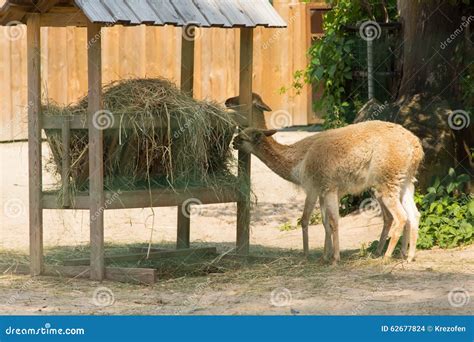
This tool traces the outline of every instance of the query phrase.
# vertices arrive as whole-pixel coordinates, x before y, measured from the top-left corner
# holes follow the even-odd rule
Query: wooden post
[[[42,198],[42,171],[41,124],[40,118],[41,104],[41,63],[40,30],[40,14],[30,14],[27,19],[27,52],[28,60],[27,64],[28,78],[28,143],[29,177],[29,219],[30,241],[30,272],[32,276],[41,275],[43,268],[43,221]]]
[[[103,168],[103,127],[99,127],[98,116],[96,113],[102,109],[102,97],[101,52],[101,26],[98,24],[88,23],[87,29],[88,47],[88,121],[89,143],[89,182],[90,204],[90,249],[91,247],[90,262],[91,270],[90,274],[92,280],[103,280],[105,275],[104,250],[104,209]]]
[[[253,69],[253,29],[249,28],[240,28],[240,70],[239,93],[239,101],[242,106],[242,112],[247,119],[248,125],[253,126],[252,91]],[[242,199],[237,202],[237,254],[247,255],[249,251],[250,207],[250,185],[251,155],[240,151],[238,153],[238,162],[239,178],[245,185],[246,189]]]
[[[195,45],[193,39],[187,35],[183,33],[182,38],[181,67],[181,89],[193,97],[194,62],[194,49]],[[188,208],[186,208],[181,204],[177,209],[177,249],[190,248],[190,219],[189,212],[187,212]]]
[[[194,69],[194,54],[195,44],[194,39],[190,37],[183,33],[182,38],[181,66],[181,90],[182,90],[190,94],[190,96],[193,96],[193,91]]]
[[[69,208],[71,203],[70,198],[70,184],[69,180],[70,176],[70,159],[71,161],[70,152],[70,123],[69,118],[64,117],[63,120],[61,132],[62,134],[62,144],[63,148],[62,155],[62,162],[61,175],[63,194],[63,204],[62,202],[64,208]]]

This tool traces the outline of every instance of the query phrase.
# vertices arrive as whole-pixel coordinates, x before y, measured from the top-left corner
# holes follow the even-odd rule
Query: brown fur
[[[254,93],[252,94],[253,114],[253,126],[257,128],[263,129],[267,129],[264,112],[266,111],[270,112],[273,110],[266,104],[265,104],[260,95]],[[233,97],[226,100],[225,104],[227,108],[233,109],[235,110],[239,108],[240,104],[239,97]]]
[[[393,229],[392,240],[385,256],[390,256],[401,232],[408,220],[412,229],[417,230],[419,216],[414,205],[406,193],[412,192],[414,178],[424,155],[420,140],[410,132],[399,125],[380,121],[370,121],[323,132],[302,140],[292,145],[283,145],[278,143],[271,137],[276,131],[262,131],[253,128],[249,128],[240,133],[234,140],[234,147],[254,154],[275,172],[285,179],[302,186],[307,195],[305,210],[302,221],[303,229],[303,238],[307,240],[307,221],[319,196],[326,230],[325,256],[329,257],[334,243],[334,259],[339,261],[338,234],[338,211],[339,199],[346,194],[357,194],[368,189],[373,189],[384,213],[384,228],[377,252],[381,252],[389,231]],[[404,209],[401,201],[404,195],[410,209]],[[409,260],[414,257],[414,247],[410,248]],[[405,254],[408,242],[404,240],[403,251]],[[414,236],[410,241],[411,245],[417,244]],[[304,241],[305,254],[309,243]]]

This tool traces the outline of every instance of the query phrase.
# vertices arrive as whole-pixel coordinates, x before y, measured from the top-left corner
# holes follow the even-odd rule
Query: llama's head
[[[277,132],[277,130],[265,130],[254,128],[247,128],[241,132],[234,138],[233,145],[234,149],[241,150],[248,153],[253,153],[260,145]]]
[[[271,112],[272,110],[268,105],[264,103],[260,95],[253,93],[252,96],[252,103],[254,107],[254,108],[258,109],[263,112],[266,111]],[[239,97],[237,96],[227,99],[225,103],[226,107],[232,109],[236,109],[240,106]]]

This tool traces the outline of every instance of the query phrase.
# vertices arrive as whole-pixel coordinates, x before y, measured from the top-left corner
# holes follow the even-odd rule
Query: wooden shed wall
[[[310,108],[306,88],[301,95],[295,95],[292,91],[280,95],[280,88],[291,85],[293,72],[304,68],[307,62],[306,52],[308,48],[306,5],[298,0],[273,0],[274,6],[289,25],[288,29],[255,29],[254,88],[274,110],[290,114],[291,123],[295,125],[306,124]],[[181,29],[172,27],[121,27],[103,28],[103,83],[125,78],[162,76],[179,82],[180,72]],[[86,31],[82,28],[42,28],[42,59],[43,99],[50,98],[61,104],[72,103],[87,93]],[[238,30],[201,29],[196,40],[196,76],[194,81],[195,97],[200,98],[211,98],[220,102],[238,93]],[[10,39],[11,29],[0,27],[0,141],[26,138],[27,79],[26,66],[26,27],[18,26],[15,33],[21,37],[15,40]]]

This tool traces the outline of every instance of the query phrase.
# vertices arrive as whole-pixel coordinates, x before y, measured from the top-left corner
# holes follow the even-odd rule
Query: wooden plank
[[[138,283],[151,285],[156,283],[157,275],[157,269],[141,268],[129,268],[109,267],[105,268],[105,278],[108,280],[129,283]]]
[[[130,283],[153,284],[156,282],[157,274],[157,269],[141,268],[132,268],[110,267],[105,268],[105,279],[114,281]],[[71,278],[90,278],[90,266],[75,266],[53,265],[44,265],[44,270],[42,275],[49,276],[55,276]],[[28,265],[16,264],[0,264],[0,273],[5,274],[30,274],[30,268]]]
[[[244,0],[239,0],[240,7],[243,12],[254,24],[254,26],[261,25],[267,27],[269,26],[268,18],[268,14],[262,12],[262,0],[250,0],[252,1]]]
[[[27,275],[31,273],[30,272],[31,267],[30,266],[26,264],[22,264],[12,263],[11,264],[7,263],[1,263],[0,266],[0,274],[23,274]]]
[[[135,14],[127,5],[124,0],[101,0],[104,5],[110,12],[115,20],[116,21],[122,23],[126,23],[139,24],[140,22],[139,18]]]
[[[180,2],[174,0],[173,4],[177,12],[183,19],[184,25],[195,25],[205,27],[209,27],[211,26],[208,22],[203,16],[199,10],[192,1]]]
[[[81,12],[79,10],[69,13],[50,13],[52,12],[41,14],[41,27],[65,27],[69,26],[80,27],[86,27],[88,22],[87,17]]]
[[[138,253],[148,253],[149,251],[152,252],[157,252],[166,251],[170,249],[160,248],[153,248],[153,247],[149,249],[148,247],[130,247],[128,248],[130,252],[135,254]]]
[[[89,138],[89,167],[90,211],[90,233],[91,255],[91,279],[96,280],[103,280],[105,267],[104,258],[104,210],[103,161],[103,131],[97,127],[95,114],[102,109],[101,40],[101,28],[99,24],[94,24],[90,23],[87,29],[87,33],[89,45],[88,52],[88,116]]]
[[[57,5],[60,1],[61,0],[38,0],[34,5],[35,9],[42,13],[48,12],[50,9]]]
[[[109,256],[105,257],[105,261],[109,263],[130,262],[137,262],[145,260],[158,260],[172,258],[195,257],[195,258],[218,254],[215,247],[209,247],[207,248],[186,249],[174,250],[167,250],[163,251],[151,252],[147,257],[147,253],[142,253],[119,255]],[[90,261],[89,259],[70,259],[63,262],[64,266],[70,266],[89,265]]]
[[[230,23],[232,23],[232,27],[253,27],[255,26],[251,19],[246,16],[243,12],[243,10],[239,10],[235,5],[236,2],[224,1],[219,1],[219,5],[222,13],[227,18]]]
[[[133,208],[164,207],[180,206],[185,201],[190,198],[195,198],[203,204],[230,203],[237,202],[240,198],[240,194],[235,190],[228,188],[223,188],[218,190],[210,189],[196,189],[185,191],[180,191],[176,192],[170,189],[151,190],[151,194],[149,190],[123,191],[118,197],[116,193],[110,192],[105,192],[106,201],[104,206],[105,210]],[[89,209],[89,197],[87,193],[77,193],[71,200],[70,209],[85,210]],[[64,209],[61,203],[58,203],[58,193],[43,193],[43,209]]]
[[[208,22],[211,22],[215,26],[231,27],[231,23],[229,21],[221,12],[218,5],[215,0],[194,0],[195,5],[206,18]]]
[[[183,20],[179,14],[178,14],[173,6],[169,0],[148,0],[148,3],[155,13],[161,20],[162,23],[167,24],[174,24],[180,26],[184,24]]]
[[[240,40],[240,69],[239,92],[239,102],[242,106],[242,114],[247,114],[247,121],[251,126],[253,123],[252,89],[253,71],[253,29],[242,28]],[[249,253],[250,209],[250,186],[249,186],[242,198],[237,204],[237,253],[245,255]],[[240,150],[238,153],[238,166],[239,178],[241,181],[250,185],[251,160],[251,155]]]
[[[88,129],[87,117],[81,115],[65,116],[57,116],[43,115],[43,129],[62,129],[63,123],[64,121],[68,121],[71,129],[75,130],[78,129]],[[113,124],[107,129],[131,128],[136,127],[137,123],[132,117],[118,115],[114,115]],[[155,118],[141,122],[140,121],[140,125],[154,127],[166,127],[167,123],[162,121],[160,118]]]
[[[128,5],[140,22],[144,24],[162,24],[160,18],[155,14],[153,10],[146,1],[138,0],[127,0]]]
[[[30,271],[33,276],[41,274],[43,267],[43,225],[42,194],[42,169],[41,128],[40,114],[41,110],[41,58],[40,35],[40,14],[30,14],[27,20],[27,50],[28,60],[27,64],[28,76],[28,133],[29,177],[29,218],[30,240]]]
[[[70,137],[71,133],[69,125],[69,121],[64,120],[62,130],[62,148],[63,146],[62,154],[61,177],[63,193],[63,201],[62,205],[67,209],[70,205],[70,163],[71,159],[70,152]]]
[[[100,1],[92,0],[75,0],[75,3],[79,6],[90,21],[94,23],[114,23],[115,21],[109,11]]]

